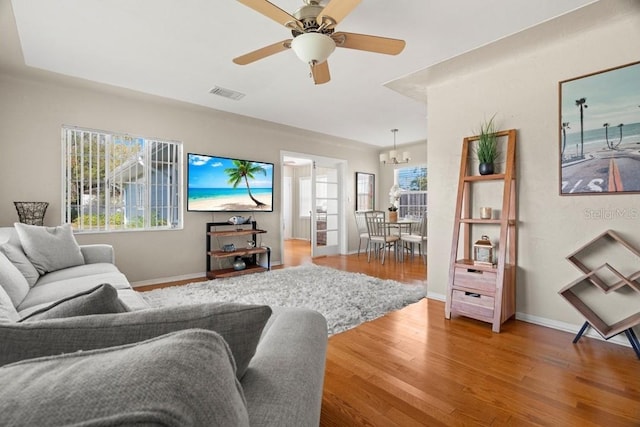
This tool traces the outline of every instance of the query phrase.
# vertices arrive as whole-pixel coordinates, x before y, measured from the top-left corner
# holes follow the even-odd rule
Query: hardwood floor
[[[632,349],[588,338],[573,346],[571,334],[514,320],[507,321],[500,334],[491,333],[490,325],[464,318],[444,319],[444,303],[432,300],[424,300],[408,307],[330,338],[327,358],[321,426],[367,425],[375,426],[640,426],[640,363]]]
[[[310,245],[308,241],[298,240],[285,240],[285,246],[284,267],[293,266],[308,262],[335,268],[346,271],[359,272],[380,278],[397,280],[406,283],[426,283],[426,266],[421,262],[421,258],[417,255],[411,259],[408,257],[406,262],[401,262],[397,263],[393,260],[393,256],[382,265],[377,259],[372,259],[370,263],[367,262],[367,255],[363,250],[359,255],[343,255],[324,257],[318,257],[312,260],[310,253]]]
[[[444,302],[424,299],[403,309],[329,338],[321,420],[321,426],[634,426],[640,426],[640,362],[631,348],[584,337],[574,346],[571,334],[515,320],[505,323],[500,334],[491,333],[491,325],[461,317],[444,319]],[[418,257],[404,263],[386,262],[382,267],[378,261],[366,262],[366,254],[316,258],[313,263],[416,284],[426,277],[426,268]],[[284,266],[310,261],[305,245],[295,248],[296,241],[288,241]]]

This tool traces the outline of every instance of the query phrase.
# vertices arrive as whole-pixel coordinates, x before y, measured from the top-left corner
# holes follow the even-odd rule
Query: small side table
[[[615,335],[607,337],[601,334],[600,335],[606,340],[608,340],[614,336],[618,335],[623,332],[624,332],[628,339],[639,360],[640,358],[640,343],[633,329],[634,328],[629,328]],[[576,344],[589,327],[592,326],[587,320],[585,322],[573,341],[574,344]],[[594,328],[596,331],[598,330]]]
[[[626,297],[638,299],[640,291],[640,271],[636,271],[635,267],[630,270],[628,266],[634,266],[640,259],[640,251],[625,240],[613,230],[607,230],[590,241],[568,256],[567,260],[585,274],[560,290],[559,294],[583,316],[586,320],[572,343],[577,343],[588,327],[592,327],[606,340],[622,333],[626,335],[639,360],[640,358],[640,344],[633,328],[640,325],[640,311],[633,310],[625,317],[614,322],[608,321],[586,302],[581,295],[581,289],[590,288],[598,289],[603,297],[622,289],[635,291],[626,294]],[[600,257],[591,257],[594,259],[607,260],[602,264],[598,266],[587,255],[601,252]],[[627,265],[619,264],[625,272],[624,274],[611,264],[621,262],[619,258],[627,259]],[[616,256],[611,255],[612,249],[608,253],[606,249],[614,247],[619,249]]]

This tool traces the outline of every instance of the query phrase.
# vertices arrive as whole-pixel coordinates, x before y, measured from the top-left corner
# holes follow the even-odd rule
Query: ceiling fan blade
[[[332,38],[336,42],[336,46],[346,48],[361,50],[392,55],[396,55],[402,52],[406,44],[404,40],[388,38],[376,36],[343,32],[337,32],[332,34]]]
[[[326,83],[330,81],[330,74],[328,65],[328,61],[324,61],[323,63],[311,65],[311,71],[314,81],[315,85]]]
[[[234,58],[233,62],[239,65],[245,65],[275,54],[290,48],[291,39],[281,41],[265,47],[256,50],[241,56]]]
[[[327,5],[320,13],[317,18],[318,25],[322,25],[324,17],[329,17],[333,22],[327,27],[331,28],[344,19],[362,0],[331,0]]]
[[[288,13],[266,0],[237,0],[241,3],[271,19],[285,26],[290,22],[298,23],[301,28],[302,26],[297,19]]]

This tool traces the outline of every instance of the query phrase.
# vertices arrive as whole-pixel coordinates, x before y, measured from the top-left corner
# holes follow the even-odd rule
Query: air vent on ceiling
[[[232,90],[224,88],[218,86],[214,86],[209,92],[209,93],[227,98],[234,100],[239,100],[245,96],[245,94]]]

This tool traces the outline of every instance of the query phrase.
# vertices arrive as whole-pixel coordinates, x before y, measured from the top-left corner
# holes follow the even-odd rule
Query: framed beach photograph
[[[373,210],[375,207],[375,175],[370,173],[356,172],[356,211],[361,210]]]
[[[187,211],[194,212],[251,212],[256,211],[273,212],[274,165],[271,163],[192,153],[188,153],[187,194]]]
[[[584,195],[640,193],[640,61],[559,82],[559,87],[560,195]]]

